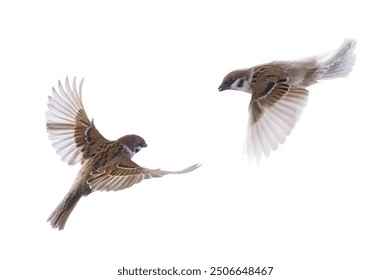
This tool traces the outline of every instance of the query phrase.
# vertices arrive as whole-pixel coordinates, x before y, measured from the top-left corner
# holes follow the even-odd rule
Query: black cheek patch
[[[241,79],[237,86],[239,87],[243,87],[244,83],[244,81],[245,80]]]

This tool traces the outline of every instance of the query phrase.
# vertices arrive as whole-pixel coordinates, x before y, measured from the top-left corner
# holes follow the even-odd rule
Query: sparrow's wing
[[[53,145],[57,152],[67,164],[73,165],[93,155],[97,149],[106,143],[110,142],[101,135],[94,125],[93,121],[90,121],[84,109],[81,94],[83,79],[79,85],[79,90],[76,86],[76,78],[73,79],[73,84],[71,89],[68,78],[65,79],[65,90],[60,81],[58,83],[58,92],[54,87],[52,90],[52,96],[49,96],[48,105],[48,110],[46,114],[47,122],[46,124],[49,135],[49,139],[54,141]]]
[[[253,92],[249,107],[249,122],[246,149],[250,159],[255,158],[258,162],[263,155],[268,157],[272,149],[276,150],[280,144],[284,143],[286,136],[290,134],[300,116],[301,113],[306,104],[308,96],[308,91],[303,89],[292,86],[288,83],[290,77],[280,67],[260,67],[255,72],[256,78],[253,87]]]
[[[159,169],[150,169],[142,167],[132,161],[125,151],[117,157],[119,161],[110,162],[109,165],[99,168],[91,173],[90,177],[87,181],[92,191],[116,191],[131,187],[131,186],[140,182],[145,179],[155,178],[170,174],[181,174],[190,172],[196,169],[200,166],[199,164],[193,165],[185,169],[178,171],[166,171]]]

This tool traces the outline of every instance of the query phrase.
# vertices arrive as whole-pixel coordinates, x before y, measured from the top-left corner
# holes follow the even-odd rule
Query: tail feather
[[[349,72],[351,72],[355,62],[356,56],[353,52],[355,51],[356,45],[356,41],[352,39],[347,39],[337,51],[323,61],[321,61],[319,69],[320,79],[324,80],[331,79],[348,76]]]
[[[81,194],[70,191],[64,198],[62,201],[56,208],[49,217],[47,221],[50,222],[51,226],[60,230],[62,230],[64,227],[66,223],[68,218],[80,199],[81,198]]]

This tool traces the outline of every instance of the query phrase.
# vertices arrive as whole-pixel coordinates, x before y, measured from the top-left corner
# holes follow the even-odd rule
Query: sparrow
[[[286,138],[291,132],[299,118],[307,102],[309,92],[306,88],[320,81],[348,76],[355,62],[355,55],[356,41],[352,39],[346,39],[340,48],[327,56],[315,56],[297,61],[275,61],[245,69],[235,70],[226,75],[218,89],[219,91],[234,90],[246,92],[251,94],[251,99],[249,105],[249,117],[245,150],[251,162],[255,159],[258,164],[262,156],[269,157],[271,150],[275,150],[285,142]]]
[[[63,229],[69,216],[82,196],[86,196],[95,191],[115,191],[127,188],[146,179],[164,176],[170,174],[180,174],[190,172],[196,169],[201,165],[196,164],[180,171],[166,171],[158,169],[152,169],[141,167],[132,160],[133,156],[143,148],[147,147],[145,140],[140,136],[133,134],[124,136],[114,141],[107,140],[95,127],[93,120],[89,120],[83,105],[81,92],[83,83],[82,79],[77,90],[76,79],[74,77],[72,88],[67,77],[65,83],[65,88],[58,81],[58,91],[53,87],[51,97],[49,95],[46,127],[49,135],[49,139],[54,141],[53,146],[64,161],[71,165],[81,162],[81,168],[71,188],[64,198],[47,220],[53,228],[61,230]]]

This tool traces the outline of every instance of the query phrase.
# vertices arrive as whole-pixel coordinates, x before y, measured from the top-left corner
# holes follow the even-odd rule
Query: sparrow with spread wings
[[[252,94],[249,106],[249,122],[247,132],[247,139],[245,148],[250,160],[255,159],[258,163],[262,156],[269,157],[271,150],[276,150],[280,144],[284,143],[287,135],[289,135],[299,118],[301,113],[307,102],[308,94],[306,88],[316,83],[320,80],[332,79],[347,76],[352,69],[355,61],[355,56],[354,52],[356,45],[356,40],[346,40],[339,49],[330,55],[325,57],[313,57],[297,61],[276,61],[246,69],[236,70],[227,74],[219,88],[220,92],[228,89],[242,91]]]
[[[145,179],[163,176],[169,174],[180,174],[192,171],[199,167],[198,163],[180,171],[166,171],[158,169],[150,169],[139,166],[132,159],[135,154],[147,145],[143,138],[137,135],[126,135],[114,141],[106,140],[96,128],[93,122],[87,116],[82,101],[81,92],[83,80],[79,83],[79,89],[77,89],[76,78],[74,78],[72,88],[67,77],[64,88],[59,80],[58,87],[58,92],[53,87],[52,92],[53,96],[49,96],[46,126],[50,139],[54,141],[53,145],[62,159],[71,165],[81,162],[82,166],[70,190],[48,219],[53,228],[63,229],[69,216],[82,196],[86,196],[95,191],[115,191],[125,189]]]

